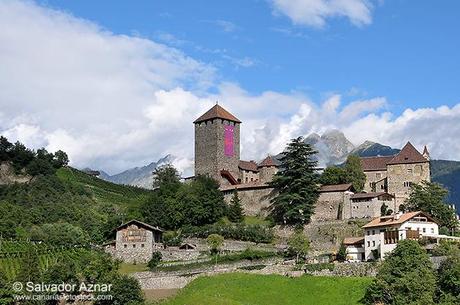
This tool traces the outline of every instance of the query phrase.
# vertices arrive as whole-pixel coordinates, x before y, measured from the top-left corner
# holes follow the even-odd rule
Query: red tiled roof
[[[386,156],[370,157],[362,157],[360,158],[363,171],[376,171],[381,170],[383,171],[387,169],[387,165],[394,157],[394,155],[390,156]]]
[[[320,191],[321,192],[344,192],[349,190],[352,188],[352,184],[348,183],[348,184],[327,185],[325,185],[321,186]]]
[[[398,154],[390,156],[366,157],[362,157],[360,158],[363,171],[383,171],[387,169],[387,164],[401,164],[416,163],[429,162],[409,141],[402,149]]]
[[[394,197],[393,195],[383,192],[371,192],[367,193],[357,193],[352,195],[351,198],[352,199],[358,199],[373,198],[378,197],[383,195],[387,195],[393,197]]]
[[[219,105],[217,104],[214,106],[201,116],[193,122],[197,123],[217,118],[223,119],[231,121],[238,123],[241,123],[241,121],[229,112]]]
[[[240,169],[246,170],[249,171],[258,172],[258,168],[257,164],[253,161],[246,161],[240,160],[238,165]]]
[[[398,219],[397,220],[396,215],[378,217],[374,219],[365,225],[364,224],[363,228],[376,227],[382,226],[397,225],[401,224],[413,218],[413,217],[421,215],[425,217],[429,220],[433,222],[435,222],[432,217],[431,217],[427,214],[421,211],[417,211],[413,212],[410,212],[400,215]]]
[[[403,148],[388,164],[399,164],[416,163],[427,162],[427,160],[409,141]]]
[[[264,167],[277,166],[273,157],[269,155],[270,156],[267,156],[264,160],[260,162],[258,166],[260,167]]]
[[[129,226],[127,225],[135,224],[139,226],[143,227],[152,231],[158,231],[163,232],[163,230],[161,228],[153,226],[143,222],[133,219],[121,225],[116,229],[117,231],[123,228]]]
[[[343,244],[346,245],[357,245],[364,244],[364,237],[346,237],[345,239],[344,237]]]

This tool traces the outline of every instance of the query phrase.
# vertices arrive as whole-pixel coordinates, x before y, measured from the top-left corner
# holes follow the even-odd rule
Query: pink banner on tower
[[[234,126],[230,126],[226,125],[228,126],[224,126],[224,152],[225,156],[232,157],[233,157],[234,153],[234,149],[233,144],[234,140]]]

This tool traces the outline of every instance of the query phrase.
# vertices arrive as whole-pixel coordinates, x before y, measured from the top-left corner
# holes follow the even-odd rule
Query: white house
[[[436,241],[439,237],[438,225],[430,215],[420,211],[401,214],[399,213],[394,215],[377,217],[370,222],[363,226],[365,232],[364,241],[364,260],[375,259],[383,259],[385,255],[395,249],[399,240],[409,239],[432,238]]]
[[[348,237],[344,239],[343,244],[345,245],[346,249],[346,260],[352,262],[360,261],[364,261],[365,259],[364,238],[365,237]]]

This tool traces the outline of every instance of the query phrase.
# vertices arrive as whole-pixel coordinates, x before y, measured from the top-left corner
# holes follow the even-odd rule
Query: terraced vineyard
[[[10,280],[14,279],[20,270],[22,261],[25,256],[30,253],[36,253],[39,258],[39,267],[41,271],[45,271],[50,266],[60,261],[69,261],[76,260],[82,251],[87,251],[83,248],[76,247],[70,248],[49,246],[43,243],[37,243],[25,241],[14,241],[0,240],[0,271]]]

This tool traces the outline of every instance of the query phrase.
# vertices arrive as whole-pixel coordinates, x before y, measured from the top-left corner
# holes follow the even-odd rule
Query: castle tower
[[[427,147],[425,144],[424,149],[422,155],[428,160],[430,160],[430,155],[428,151]]]
[[[215,179],[221,184],[237,184],[239,170],[238,166],[240,158],[240,127],[241,121],[226,110],[217,104],[194,121],[195,129],[195,175],[207,175]]]

